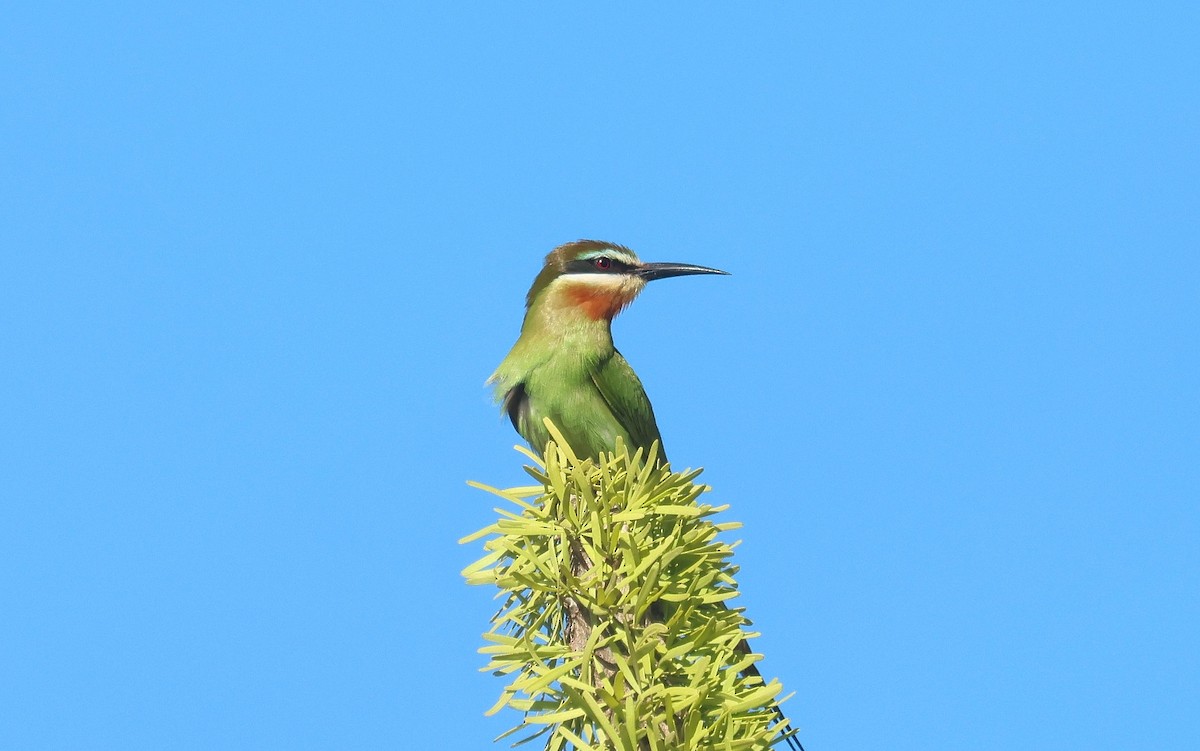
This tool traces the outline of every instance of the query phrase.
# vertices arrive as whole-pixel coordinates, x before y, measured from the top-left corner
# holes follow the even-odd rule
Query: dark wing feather
[[[508,416],[516,430],[535,452],[544,451],[547,442],[550,438],[550,434],[539,418],[534,417],[534,405],[524,382],[519,382],[504,394],[502,401],[502,410]]]
[[[591,372],[592,381],[610,409],[614,417],[629,437],[632,444],[631,449],[642,448],[648,449],[655,440],[660,440],[659,460],[663,463],[667,461],[661,445],[661,438],[651,404],[640,381],[631,367],[619,352],[614,350],[613,355],[600,362]]]
[[[515,430],[520,434],[524,434],[522,426],[529,418],[530,406],[528,395],[523,382],[517,384],[505,393],[502,403],[502,409],[509,417]]]

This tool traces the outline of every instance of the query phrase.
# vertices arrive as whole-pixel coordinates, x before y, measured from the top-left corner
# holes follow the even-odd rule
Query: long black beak
[[[646,281],[686,275],[707,274],[729,275],[728,272],[708,267],[687,264],[665,263],[643,263],[636,270],[636,274]]]

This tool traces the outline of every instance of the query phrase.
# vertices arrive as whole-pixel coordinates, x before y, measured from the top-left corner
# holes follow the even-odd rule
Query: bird
[[[520,336],[487,382],[516,430],[534,450],[544,450],[551,436],[543,420],[550,417],[577,457],[600,460],[603,454],[614,451],[619,437],[630,450],[649,450],[658,441],[657,463],[661,466],[668,465],[654,411],[639,377],[614,345],[611,330],[612,320],[632,303],[650,281],[686,275],[729,275],[720,269],[684,263],[644,262],[630,248],[614,243],[584,239],[557,246],[547,256],[527,295]],[[803,751],[782,711],[775,706],[791,748]],[[743,672],[762,679],[757,667],[751,664]],[[737,647],[742,654],[751,653],[745,639]]]
[[[728,275],[726,271],[692,264],[643,262],[626,246],[594,240],[580,240],[560,245],[550,252],[526,297],[526,310],[519,338],[488,381],[515,429],[536,450],[543,450],[551,437],[543,421],[549,416],[577,457],[599,459],[603,453],[614,451],[619,436],[632,451],[659,441],[658,463],[667,464],[654,411],[639,377],[613,344],[611,321],[640,294],[649,281],[685,275]]]

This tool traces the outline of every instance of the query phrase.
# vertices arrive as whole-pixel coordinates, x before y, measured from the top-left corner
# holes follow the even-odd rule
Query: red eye
[[[598,269],[602,270],[606,270],[610,269],[611,265],[611,260],[606,257],[600,257],[595,259],[594,264]]]

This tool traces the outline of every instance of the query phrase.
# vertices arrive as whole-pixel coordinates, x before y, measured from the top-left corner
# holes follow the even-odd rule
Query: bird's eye
[[[606,271],[610,269],[612,264],[611,258],[603,257],[599,257],[594,260],[594,264],[597,269]]]

